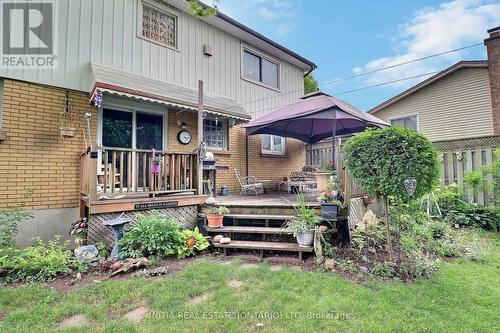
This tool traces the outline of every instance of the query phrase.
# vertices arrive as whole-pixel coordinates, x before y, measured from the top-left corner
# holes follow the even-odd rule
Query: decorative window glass
[[[264,83],[264,84],[275,88],[279,88],[279,64],[269,60],[257,54],[251,52],[247,50],[243,50],[243,77],[251,80]]]
[[[411,116],[407,116],[398,118],[394,118],[390,120],[391,125],[413,130],[418,132],[418,128],[417,115],[413,115]]]
[[[284,155],[285,153],[285,138],[283,137],[278,136],[274,135],[265,134],[263,135],[262,136],[262,153],[269,154],[273,154]]]
[[[177,47],[177,18],[174,16],[147,5],[143,3],[142,20],[142,36],[145,38],[161,44],[173,47]]]
[[[224,150],[227,149],[227,119],[213,118],[205,118],[204,121],[204,141],[208,148]]]

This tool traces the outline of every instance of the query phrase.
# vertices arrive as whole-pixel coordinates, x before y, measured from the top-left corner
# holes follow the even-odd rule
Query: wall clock
[[[180,143],[186,145],[190,143],[192,139],[191,133],[189,131],[185,130],[180,130],[182,131],[178,132],[177,138]]]

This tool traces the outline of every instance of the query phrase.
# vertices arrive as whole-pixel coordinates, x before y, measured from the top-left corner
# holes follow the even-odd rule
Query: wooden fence
[[[489,148],[461,149],[441,151],[441,160],[440,177],[442,185],[447,185],[456,184],[464,188],[465,200],[486,205],[495,205],[495,195],[499,195],[493,189],[484,191],[480,188],[474,189],[464,185],[464,176],[467,172],[476,171],[480,171],[483,166],[492,164],[494,157],[494,148],[490,147]],[[488,188],[492,188],[493,178],[490,174],[487,178]]]

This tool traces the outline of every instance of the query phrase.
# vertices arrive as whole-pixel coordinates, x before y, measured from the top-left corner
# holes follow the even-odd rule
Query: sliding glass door
[[[101,142],[103,147],[151,150],[163,150],[164,146],[164,113],[159,113],[147,112],[132,110],[126,111],[107,108],[103,108],[102,113]],[[113,153],[109,151],[108,156],[102,156],[102,166],[100,172],[104,175],[104,169],[107,168],[106,174],[114,174],[116,179],[109,179],[108,184],[114,184],[115,187],[127,187],[129,178],[133,181],[134,179],[138,179],[138,184],[132,184],[133,188],[137,188],[139,184],[146,184],[149,188],[149,165],[150,161],[142,161],[147,158],[145,154],[140,154],[141,157],[134,157],[137,159],[130,162],[133,176],[129,177],[127,165],[129,157],[134,155],[125,153],[123,161],[115,156],[116,162],[115,170],[111,170],[112,168]],[[142,166],[144,162],[149,164],[145,174],[142,167],[137,169],[136,165]],[[120,169],[123,173],[123,177],[120,177]],[[133,177],[137,171],[138,177]],[[119,166],[123,162],[123,167]]]

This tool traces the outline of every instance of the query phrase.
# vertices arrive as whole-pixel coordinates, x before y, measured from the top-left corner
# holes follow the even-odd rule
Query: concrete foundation
[[[68,233],[70,225],[79,217],[79,208],[73,208],[52,209],[40,210],[31,211],[33,218],[18,224],[18,232],[16,238],[16,243],[22,247],[26,247],[33,243],[33,240],[38,237],[45,241],[53,239],[55,235],[61,235],[61,240],[69,240],[71,241],[69,245],[71,248],[75,247],[74,241],[74,237],[69,235]]]

